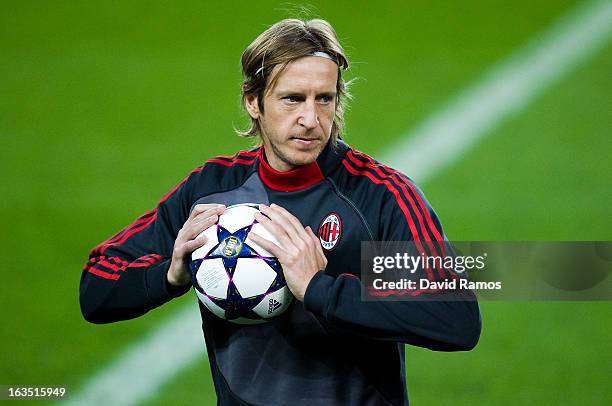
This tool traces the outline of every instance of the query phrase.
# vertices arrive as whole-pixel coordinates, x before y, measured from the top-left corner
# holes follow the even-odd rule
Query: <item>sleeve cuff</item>
[[[334,284],[335,278],[322,272],[318,272],[311,280],[308,285],[304,297],[304,305],[307,310],[318,314],[323,315],[328,296],[328,293]]]
[[[150,298],[155,302],[164,302],[176,297],[180,296],[187,292],[191,287],[191,283],[184,286],[178,287],[171,286],[167,281],[167,274],[170,263],[170,259],[159,262],[145,271],[145,275],[147,290]]]

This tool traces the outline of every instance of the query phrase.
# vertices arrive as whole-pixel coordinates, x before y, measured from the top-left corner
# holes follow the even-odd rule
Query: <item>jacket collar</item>
[[[292,192],[308,188],[324,180],[326,175],[332,172],[340,163],[349,147],[342,140],[338,140],[338,144],[334,149],[329,142],[319,156],[316,161],[287,172],[281,172],[276,170],[270,166],[266,159],[263,145],[259,150],[259,165],[258,169],[259,175],[263,183],[268,187],[273,190],[285,192]]]

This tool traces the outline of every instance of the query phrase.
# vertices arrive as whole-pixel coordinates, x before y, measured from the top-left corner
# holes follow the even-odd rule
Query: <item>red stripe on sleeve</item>
[[[109,270],[116,272],[120,272],[125,270],[127,265],[118,266],[118,265],[109,262],[103,259],[102,260],[96,261],[94,265],[98,265],[108,269]]]
[[[429,211],[421,198],[420,194],[418,192],[410,182],[404,180],[402,183],[406,185],[413,193],[415,197],[425,216],[429,230],[433,231],[434,236],[434,240],[438,241],[442,241],[444,240],[440,232],[434,223]],[[376,165],[377,166],[399,178],[395,183],[399,183],[399,180],[403,180],[400,173],[396,171],[391,168],[381,164]],[[372,165],[375,165],[373,159],[369,156],[365,154],[358,152],[351,148],[351,151],[366,159],[371,162]]]
[[[128,267],[133,268],[142,268],[149,267],[153,264],[141,262],[134,262]]]
[[[253,151],[245,150],[240,151],[233,156],[219,156],[209,159],[206,163],[215,163],[230,167],[236,164],[252,165],[255,161],[259,153],[259,148]]]
[[[95,275],[102,277],[106,279],[114,280],[118,280],[121,276],[118,274],[114,274],[108,273],[98,269],[91,267],[86,267],[86,271]]]
[[[390,192],[394,195],[397,202],[404,215],[418,249],[421,253],[425,252],[422,245],[414,222],[404,201],[402,200],[398,191],[388,180],[382,180],[374,177],[372,173],[366,169],[359,170],[352,167],[347,159],[342,160],[343,165],[351,174],[364,176],[371,180],[374,184],[384,184]],[[430,269],[425,268],[426,273],[429,280],[433,281],[433,275]]]
[[[149,220],[150,216],[155,215],[155,210],[151,210],[141,216],[131,224],[118,233],[112,237],[96,246],[92,252],[92,255],[97,256],[101,254],[104,247],[108,245],[111,245],[123,237],[127,233],[131,230],[139,225],[144,223]]]
[[[179,183],[159,201],[156,208],[145,213],[124,229],[98,245],[93,249],[90,255],[91,261],[86,265],[86,269],[90,272],[103,277],[116,280],[119,278],[119,274],[111,274],[100,269],[92,268],[97,264],[102,267],[114,271],[120,271],[125,269],[127,263],[120,266],[107,261],[102,254],[110,247],[123,244],[131,237],[145,229],[157,219],[157,212],[159,205],[167,200],[188,180],[190,176],[203,170],[204,165],[195,169]],[[250,165],[254,163],[258,154],[257,150],[253,151],[242,151],[232,157],[220,157],[212,159],[206,162],[212,162],[227,166],[231,166],[237,163],[242,164]],[[161,260],[161,256],[157,254],[151,254],[140,258],[128,266],[139,267],[150,266]],[[231,162],[226,161],[227,158],[231,158]],[[92,260],[96,262],[91,263]]]
[[[432,255],[437,256],[438,252],[433,241],[444,241],[444,240],[434,223],[428,210],[420,198],[419,194],[410,183],[404,181],[400,182],[401,177],[398,172],[381,164],[376,164],[372,158],[351,148],[347,156],[352,162],[359,167],[371,169],[375,172],[383,179],[389,178],[398,186],[402,189],[404,198],[407,199],[413,211],[416,215],[425,241]],[[405,185],[409,188],[420,203],[421,208],[429,227],[426,227],[423,221],[423,217],[414,200],[406,188]],[[436,267],[438,273],[442,279],[447,277],[443,269]],[[368,160],[368,162],[359,161],[356,157],[352,155],[352,152]],[[442,256],[446,256],[443,242],[441,246],[442,252]],[[454,279],[458,278],[451,272],[447,272]],[[386,169],[389,173],[384,173],[381,169]]]
[[[156,220],[157,214],[157,206],[156,208],[144,214],[122,231],[109,239],[98,245],[92,252],[92,256],[98,256],[106,251],[110,246],[119,245],[123,243],[133,235],[143,230]],[[183,179],[168,193],[159,201],[158,206],[172,196],[187,180],[192,174],[202,171],[203,167],[199,167],[195,169],[187,176]]]
[[[399,186],[404,193],[402,194],[405,199],[407,199],[415,214],[418,220],[423,237],[426,239],[431,235],[426,228],[421,214],[416,205],[414,201],[410,196],[404,185],[400,183],[395,179],[391,176],[382,172],[380,168],[370,163],[363,162],[358,160],[349,152],[347,156],[351,161],[354,164],[358,167],[370,169],[376,173],[383,179],[391,179],[395,185]]]
[[[230,166],[234,166],[236,163],[241,164],[248,165],[252,165],[255,161],[255,159],[251,160],[242,159],[240,158],[236,158],[231,162],[226,161],[214,158],[207,160],[207,163],[215,163],[230,167]]]
[[[145,229],[152,223],[156,220],[157,216],[157,213],[147,221],[143,224],[142,224],[137,227],[133,228],[132,227],[128,233],[124,234],[122,238],[114,242],[109,244],[105,244],[103,248],[99,252],[103,254],[109,247],[122,244],[126,241],[133,235]]]

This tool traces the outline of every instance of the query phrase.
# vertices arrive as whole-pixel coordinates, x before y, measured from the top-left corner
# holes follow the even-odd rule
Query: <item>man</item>
[[[207,242],[199,234],[217,221],[227,205],[248,202],[261,203],[258,219],[277,239],[279,246],[256,235],[253,240],[279,258],[289,288],[297,299],[279,320],[256,326],[239,326],[214,317],[200,304],[203,327],[219,404],[307,405],[407,405],[404,365],[404,343],[445,351],[473,349],[480,335],[480,316],[476,301],[361,301],[360,242],[374,240],[402,240],[416,243],[445,240],[439,220],[419,190],[408,178],[348,146],[338,137],[342,130],[344,102],[348,95],[341,74],[349,65],[332,27],[324,20],[283,20],[266,30],[245,51],[241,59],[245,79],[242,88],[243,103],[251,119],[251,128],[241,134],[261,137],[261,147],[229,157],[215,157],[193,171],[151,211],[93,250],[82,274],[80,295],[83,317],[96,324],[134,318],[190,290],[190,277],[187,264],[190,253]],[[445,275],[428,274],[428,278],[440,278]]]

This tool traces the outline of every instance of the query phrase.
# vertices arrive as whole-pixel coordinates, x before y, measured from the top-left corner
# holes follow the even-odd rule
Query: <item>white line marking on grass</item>
[[[430,117],[421,125],[406,135],[405,140],[393,146],[383,161],[421,182],[459,157],[495,126],[511,114],[524,107],[547,87],[605,44],[612,31],[612,1],[586,3],[567,15],[527,47],[513,54],[503,62],[496,66],[477,83],[463,92],[440,111]],[[90,378],[86,384],[67,402],[71,405],[134,405],[150,399],[163,384],[205,355],[200,316],[194,301],[142,340],[124,351],[115,361]]]
[[[200,314],[192,293],[190,303],[173,315],[170,319],[139,341],[134,343],[128,348],[113,362],[91,377],[81,389],[65,401],[60,401],[57,405],[97,405],[112,406],[135,405],[154,397],[162,386],[188,366],[197,361],[205,362],[207,354],[205,348]]]
[[[590,2],[568,14],[548,30],[535,38],[530,44],[495,66],[476,83],[462,92],[441,110],[428,118],[389,149],[385,162],[407,174],[419,183],[459,158],[471,148],[494,127],[512,114],[517,112],[573,68],[604,45],[612,32],[612,1]]]

